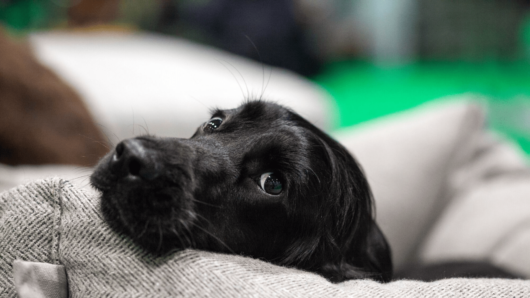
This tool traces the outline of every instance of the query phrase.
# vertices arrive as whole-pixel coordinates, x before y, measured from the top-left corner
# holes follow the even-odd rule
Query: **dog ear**
[[[303,196],[305,202],[297,206],[297,214],[303,218],[294,221],[292,235],[297,235],[295,241],[288,250],[283,263],[287,265],[298,264],[298,267],[317,272],[332,282],[338,282],[350,279],[359,279],[368,278],[381,281],[389,281],[392,276],[392,265],[390,247],[375,221],[372,195],[368,182],[361,168],[350,153],[342,145],[298,115],[293,113],[289,119],[308,132],[308,140],[311,144],[311,175]]]
[[[373,221],[372,227],[367,239],[367,248],[366,253],[368,261],[371,266],[374,272],[379,272],[375,279],[385,282],[391,281],[393,274],[393,265],[391,255],[391,250],[389,245],[384,235],[377,224]]]
[[[321,210],[325,210],[328,216],[322,217],[327,219],[327,229],[321,238],[319,251],[322,262],[321,274],[333,282],[338,282],[350,279],[368,278],[380,281],[390,281],[392,274],[392,265],[390,248],[383,234],[374,220],[373,199],[369,185],[361,168],[350,153],[340,144],[328,136],[320,136],[325,161],[330,173],[326,182],[328,197],[323,203]]]

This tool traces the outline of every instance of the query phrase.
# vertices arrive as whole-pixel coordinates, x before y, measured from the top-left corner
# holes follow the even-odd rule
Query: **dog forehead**
[[[300,125],[294,112],[280,105],[274,103],[263,101],[250,101],[242,105],[235,109],[225,110],[218,110],[214,112],[212,117],[219,117],[224,119],[223,123],[218,132],[215,138],[222,143],[224,148],[230,148],[239,147],[233,153],[246,159],[260,159],[267,156],[272,156],[290,159],[297,158],[307,150],[309,140],[308,139],[309,131]]]
[[[214,111],[212,118],[219,118],[223,119],[222,124],[211,137],[222,143],[224,147],[230,147],[239,146],[238,152],[247,152],[255,150],[262,152],[271,151],[288,153],[305,153],[310,145],[310,143],[315,143],[315,139],[320,139],[317,133],[318,129],[314,127],[308,122],[293,111],[278,104],[260,100],[255,101],[249,101],[234,109],[222,110],[219,109]]]
[[[227,111],[230,117],[244,122],[253,121],[262,121],[266,120],[270,121],[287,120],[289,117],[290,111],[286,108],[282,106],[270,102],[260,101],[251,101],[246,103],[245,103],[235,109]]]

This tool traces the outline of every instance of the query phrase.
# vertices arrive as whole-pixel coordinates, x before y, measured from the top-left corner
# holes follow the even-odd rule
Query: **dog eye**
[[[218,117],[214,118],[210,119],[211,120],[207,122],[204,129],[207,131],[212,131],[216,129],[220,126],[223,121],[223,119],[222,119]]]
[[[260,180],[260,187],[267,193],[273,195],[277,195],[281,193],[283,188],[280,180],[274,173],[270,172],[261,175]]]

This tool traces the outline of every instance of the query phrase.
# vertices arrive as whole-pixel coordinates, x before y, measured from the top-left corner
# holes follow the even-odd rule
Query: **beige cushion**
[[[530,278],[530,172],[523,154],[517,146],[487,133],[477,147],[474,156],[467,162],[462,164],[452,177],[452,187],[458,190],[459,194],[452,202],[437,223],[421,251],[422,260],[428,262],[435,262],[459,260],[488,260],[502,267]]]
[[[395,267],[399,269],[406,263],[414,261],[417,246],[429,229],[442,209],[452,196],[451,190],[446,187],[448,176],[456,166],[468,159],[483,129],[485,115],[483,110],[474,100],[473,96],[463,95],[452,100],[448,98],[424,105],[416,109],[380,119],[360,126],[341,131],[335,135],[357,158],[365,171],[376,201],[377,219],[392,248]]]
[[[114,232],[104,223],[98,207],[98,197],[89,195],[60,179],[51,179],[24,185],[0,195],[0,289],[0,297],[15,297],[16,289],[13,282],[12,265],[15,259],[64,265],[68,284],[61,283],[61,278],[46,279],[43,284],[68,287],[69,297],[471,297],[528,297],[530,293],[530,282],[517,280],[484,280],[452,279],[431,283],[404,281],[382,284],[368,280],[356,280],[333,285],[318,275],[278,266],[245,257],[187,250],[162,258],[156,258],[143,252],[127,238]],[[57,293],[62,291],[46,288],[44,293]],[[37,268],[30,273],[48,272]],[[41,281],[46,277],[33,277]],[[54,266],[54,270],[59,270],[61,266]]]

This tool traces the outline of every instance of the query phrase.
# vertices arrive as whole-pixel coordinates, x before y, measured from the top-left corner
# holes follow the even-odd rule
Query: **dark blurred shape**
[[[495,278],[518,279],[523,277],[518,276],[503,269],[486,262],[460,261],[462,262],[447,262],[436,264],[413,266],[405,270],[395,273],[395,279],[404,279],[428,281],[432,281],[449,278]]]
[[[157,31],[167,32],[177,26],[177,35],[188,29],[199,39],[230,52],[253,59],[266,64],[286,68],[304,75],[313,75],[320,69],[321,63],[315,52],[315,47],[309,39],[302,23],[297,20],[294,1],[290,0],[252,0],[179,1],[163,0]]]
[[[23,164],[70,164],[86,166],[94,165],[107,151],[105,138],[98,128],[81,99],[76,92],[51,71],[37,61],[28,47],[23,44],[19,44],[9,38],[0,27],[0,110],[2,114],[0,118],[0,163],[12,165]]]
[[[483,59],[506,59],[515,58],[519,54],[520,32],[521,25],[528,12],[529,0],[487,0],[419,0],[418,36],[419,35],[418,53],[420,57],[430,59],[455,59],[476,61]]]
[[[71,5],[68,9],[68,22],[70,26],[87,26],[112,22],[118,17],[120,9],[120,0],[79,0],[77,1],[71,1]]]

